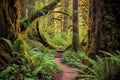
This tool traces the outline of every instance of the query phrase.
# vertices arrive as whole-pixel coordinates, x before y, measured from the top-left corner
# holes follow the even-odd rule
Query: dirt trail
[[[62,54],[62,52],[56,52],[58,53],[56,54],[60,56],[57,56],[55,58],[56,63],[61,67],[62,71],[58,73],[56,73],[56,80],[75,80],[76,76],[77,76],[77,72],[73,70],[73,68],[63,63],[61,63],[61,56],[63,56],[58,54]]]

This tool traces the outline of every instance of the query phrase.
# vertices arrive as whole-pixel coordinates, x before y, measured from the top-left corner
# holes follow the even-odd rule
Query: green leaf
[[[36,75],[42,70],[43,66],[39,66],[41,67],[37,67],[32,73],[34,75]]]
[[[25,80],[35,80],[32,78],[25,78]]]
[[[0,39],[4,41],[8,44],[12,51],[14,51],[12,43],[9,39],[1,38]]]
[[[9,66],[6,68],[6,69],[1,72],[0,73],[0,77],[4,77],[14,68]]]

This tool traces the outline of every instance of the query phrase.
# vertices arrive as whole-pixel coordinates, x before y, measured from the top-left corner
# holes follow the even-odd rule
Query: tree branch
[[[52,11],[52,13],[60,13],[65,15],[71,18],[73,17],[68,13],[60,11]]]
[[[48,10],[53,10],[56,5],[57,5],[60,0],[55,0],[55,1],[44,7],[43,9],[39,10],[33,14],[31,16],[20,23],[21,31],[21,32],[26,30],[27,26],[28,26],[36,19],[41,16],[47,15],[46,14],[50,11]]]

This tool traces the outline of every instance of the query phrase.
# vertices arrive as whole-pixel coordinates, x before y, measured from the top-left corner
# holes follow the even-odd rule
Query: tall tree
[[[12,42],[17,38],[20,31],[19,20],[18,22],[20,15],[19,17],[20,11],[20,4],[19,0],[0,0],[0,21],[1,19],[0,24],[0,37],[8,39],[10,39]],[[11,54],[7,54],[10,53],[9,50],[8,46],[3,42],[4,41],[0,39],[0,63],[5,63],[5,61],[7,61],[6,63],[8,63],[12,61]],[[6,60],[2,60],[3,59],[4,59]]]
[[[0,64],[4,64],[8,63],[7,64],[12,62],[15,59],[12,56],[10,49],[9,51],[9,45],[8,47],[6,43],[5,45],[5,43],[1,38],[3,38],[11,40],[13,43],[18,36],[20,32],[20,29],[21,27],[19,23],[20,17],[20,0],[0,0],[0,21],[1,19],[0,23]],[[55,0],[57,1],[54,1],[50,4],[44,7],[42,10],[38,11],[30,17],[21,23],[23,24],[27,23],[27,25],[25,25],[23,26],[28,26],[28,24],[30,24],[31,23],[37,18],[44,15],[48,13],[48,11],[53,9],[57,4],[60,0]],[[44,14],[42,12],[40,11],[44,11]]]
[[[120,1],[118,0],[96,0],[98,1],[94,0],[91,0],[90,5],[91,6],[90,9],[90,25],[88,33],[88,41],[87,50],[87,54],[93,56],[91,57],[95,57],[95,55],[102,55],[99,52],[99,50],[107,51],[111,51],[111,52],[116,50],[120,50],[120,22],[120,18],[119,20],[120,14]],[[93,53],[95,54],[92,54]]]
[[[73,33],[72,46],[74,51],[77,51],[79,47],[79,35],[78,22],[78,0],[73,0]]]
[[[68,19],[68,16],[66,15],[64,15],[63,24],[63,31],[66,31],[68,26],[68,21],[69,23]],[[70,0],[64,0],[64,13],[68,13],[69,1]]]

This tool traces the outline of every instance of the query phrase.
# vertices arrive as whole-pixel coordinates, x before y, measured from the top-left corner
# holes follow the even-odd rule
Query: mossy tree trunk
[[[22,19],[26,18],[27,14],[26,10],[27,8],[27,0],[20,0],[20,4],[21,8],[20,7],[21,19]]]
[[[11,53],[13,52],[9,49],[11,48],[7,45],[9,44],[6,44],[4,40],[1,39],[1,38],[8,39],[13,43],[18,36],[20,32],[21,28],[19,23],[20,17],[20,0],[0,0],[0,21],[1,19],[0,23],[0,65],[3,64],[8,64],[14,61],[13,55]],[[23,23],[21,24],[30,23],[28,24],[26,26],[27,29],[27,26],[31,23],[37,18],[44,15],[48,13],[48,11],[53,9],[56,4],[57,6],[57,3],[61,0],[57,0],[47,6],[45,6],[42,10],[38,11],[29,17],[27,20],[23,21]],[[43,10],[46,13],[44,14],[42,13]]]
[[[35,0],[28,0],[28,17],[32,15],[35,11],[33,7],[35,6]]]
[[[21,31],[21,32],[26,30],[26,29],[29,25],[30,24],[39,17],[46,15],[49,11],[49,10],[53,10],[58,3],[59,1],[60,3],[60,0],[56,0],[54,1],[43,8],[37,11],[26,19],[20,23]]]
[[[90,56],[95,57],[95,55],[103,55],[101,54],[100,54],[99,50],[105,51],[112,52],[116,50],[120,50],[120,18],[119,20],[120,14],[120,1],[118,0],[91,0],[90,7],[91,5],[90,10],[90,26],[88,32],[88,41],[87,50],[86,50],[88,55],[92,55]]]
[[[0,0],[0,21],[1,19],[0,24],[0,38],[3,38],[11,40],[13,43],[16,38],[17,38],[20,31],[19,20],[18,22],[19,18],[19,13],[20,9],[19,11],[20,7],[19,0]],[[0,64],[8,63],[12,61],[12,59],[8,45],[6,44],[5,43],[3,40],[0,40]],[[6,60],[3,60],[4,59]]]
[[[67,23],[69,22],[68,19],[69,17],[66,15],[64,15],[63,24],[63,32],[66,32],[69,24]],[[68,13],[68,8],[69,10],[68,6],[69,8],[69,0],[64,0],[64,8],[63,6],[64,10],[62,10],[66,13]]]
[[[120,18],[119,20],[120,16],[120,1],[118,0],[89,0],[91,1],[90,6],[90,26],[88,32],[88,42],[87,49],[86,51],[88,56],[94,59],[96,59],[96,55],[102,56],[104,57],[103,53],[100,53],[99,50],[110,52],[115,52],[115,50],[120,50]],[[112,79],[110,80],[119,80],[117,76],[119,73],[119,69],[112,71],[110,76]]]
[[[73,36],[72,43],[72,47],[74,51],[77,51],[79,47],[79,35],[78,22],[78,0],[73,0],[73,21],[72,19],[73,23]]]

